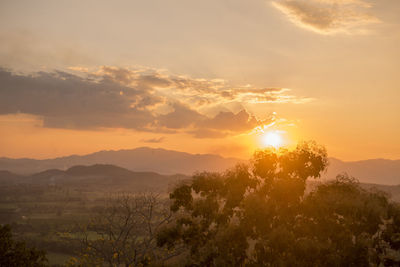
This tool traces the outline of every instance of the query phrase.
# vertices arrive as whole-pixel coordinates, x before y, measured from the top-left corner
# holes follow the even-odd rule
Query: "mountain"
[[[34,193],[36,187],[47,188],[50,186],[57,186],[60,188],[67,188],[74,189],[81,192],[93,192],[97,193],[106,192],[153,192],[168,193],[172,187],[181,181],[189,179],[189,176],[181,175],[161,175],[154,172],[134,172],[117,166],[104,164],[96,164],[88,166],[78,165],[65,170],[52,169],[26,176],[14,174],[8,171],[0,171],[0,190],[10,190],[10,186],[23,185],[27,185]],[[367,183],[362,183],[359,185],[368,190],[377,190],[385,192],[395,201],[400,202],[400,185],[387,185]],[[312,190],[323,181],[309,180],[307,192]]]
[[[358,161],[346,162],[334,158],[330,158],[327,173],[323,174],[323,178],[328,179],[335,178],[337,174],[345,172],[351,176],[357,178],[360,182],[364,183],[368,183],[386,185],[400,185],[400,160],[374,159]]]
[[[52,169],[59,169],[64,170],[73,166],[78,165],[109,164],[116,165],[134,171],[150,171],[162,174],[173,174],[180,173],[190,175],[197,171],[222,171],[234,165],[238,162],[243,162],[243,160],[232,158],[225,158],[218,155],[208,154],[192,154],[162,149],[156,149],[145,147],[135,149],[112,151],[102,151],[82,156],[76,155],[51,159],[38,160],[36,159],[20,159],[0,158],[0,170],[7,170],[19,174],[30,174]]]
[[[235,165],[237,163],[246,161],[235,158],[225,158],[217,155],[209,154],[192,154],[162,149],[157,149],[143,147],[135,149],[112,151],[102,151],[80,156],[76,155],[51,159],[40,160],[32,159],[20,159],[0,158],[0,170],[5,170],[19,175],[24,174],[24,175],[46,171],[51,171],[51,169],[66,170],[72,166],[81,165],[110,164],[118,166],[131,171],[138,172],[154,172],[167,175],[179,173],[186,175],[191,175],[196,171],[222,171]],[[329,158],[330,163],[327,171],[323,176],[323,180],[335,178],[337,174],[345,172],[352,176],[356,177],[360,182],[377,184],[396,185],[400,184],[400,160],[375,159],[359,161],[346,162],[333,158]],[[0,172],[0,181],[2,176]]]
[[[22,178],[24,178],[20,175],[18,175],[9,171],[5,170],[0,170],[0,186],[10,183],[10,180],[13,184],[14,183],[18,181]]]
[[[96,164],[87,166],[81,165],[73,166],[65,170],[54,169],[50,169],[30,175],[22,175],[13,173],[9,171],[0,171],[0,186],[4,187],[20,184],[24,184],[36,186],[57,186],[77,189],[79,191],[103,192],[128,191],[132,192],[147,191],[167,192],[173,185],[182,180],[190,178],[184,175],[163,175],[153,172],[135,172],[118,166],[107,164]],[[314,185],[326,180],[334,179],[338,173],[346,172],[350,175],[355,177],[360,181],[362,186],[367,189],[375,188],[383,191],[391,195],[393,200],[400,202],[400,187],[399,170],[400,162],[388,160],[369,160],[353,162],[345,162],[331,158],[328,170],[323,176],[321,182],[310,180],[310,191]]]
[[[395,201],[400,203],[400,185],[384,185],[376,184],[362,183],[361,186],[362,187],[367,190],[372,190],[372,191],[376,190],[385,192],[386,193],[387,193],[391,200]]]
[[[2,186],[23,185],[23,184],[35,186],[58,186],[66,188],[72,188],[80,190],[78,191],[105,192],[121,191],[128,192],[142,192],[146,191],[159,192],[167,192],[170,187],[182,180],[188,179],[188,176],[180,175],[162,175],[152,172],[135,172],[113,165],[97,164],[89,166],[74,166],[64,171],[56,169],[52,169],[26,176],[17,175],[7,171],[0,171],[0,180]]]

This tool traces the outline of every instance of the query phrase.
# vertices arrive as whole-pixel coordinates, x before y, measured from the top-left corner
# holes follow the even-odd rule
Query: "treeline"
[[[68,262],[68,266],[283,266],[400,266],[400,208],[398,203],[391,202],[385,193],[362,189],[355,179],[342,174],[333,181],[322,183],[310,192],[306,192],[306,181],[312,179],[318,179],[328,166],[326,150],[314,143],[302,143],[294,150],[265,150],[256,152],[250,164],[239,165],[223,173],[196,173],[191,180],[181,182],[171,193],[168,201],[154,194],[112,196],[101,206],[92,210],[90,222],[77,225],[69,232],[65,233],[66,240],[74,240],[80,244],[78,254]]]

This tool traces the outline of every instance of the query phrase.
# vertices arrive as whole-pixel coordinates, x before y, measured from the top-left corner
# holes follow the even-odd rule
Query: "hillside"
[[[74,166],[64,171],[56,169],[52,169],[26,176],[19,175],[6,171],[0,171],[0,180],[2,186],[24,185],[41,186],[55,186],[74,189],[81,191],[104,192],[115,192],[119,191],[130,192],[142,192],[146,191],[157,192],[167,192],[169,188],[179,181],[189,177],[182,175],[162,175],[152,172],[135,172],[119,167],[113,165],[97,164],[89,166]]]
[[[147,192],[145,191],[167,193],[175,184],[182,180],[189,179],[189,176],[181,175],[161,175],[154,172],[134,172],[114,165],[102,164],[97,164],[88,166],[79,165],[74,166],[66,170],[51,169],[30,175],[20,175],[7,171],[0,170],[0,182],[1,190],[7,190],[8,186],[23,185],[31,185],[35,187],[40,186],[40,187],[57,186],[63,188],[68,188],[84,192]],[[364,182],[363,179],[359,179],[362,187],[368,190],[377,190],[385,192],[390,195],[392,200],[400,202],[400,185],[388,185]],[[351,169],[351,164],[342,163],[341,168],[348,170],[350,174],[355,172],[360,169]],[[308,184],[309,190],[314,190],[312,189],[323,181],[310,180]],[[322,180],[328,180],[327,175],[335,173],[331,169]],[[363,175],[362,168],[359,174]],[[337,168],[337,164],[332,166]]]
[[[374,159],[358,161],[349,162],[345,162],[334,158],[329,158],[329,166],[327,172],[322,177],[326,179],[330,179],[335,178],[337,174],[345,172],[352,176],[356,177],[360,182],[367,183],[387,185],[400,185],[400,160]]]
[[[180,173],[190,175],[197,171],[221,171],[232,166],[236,163],[241,161],[240,159],[230,158],[224,158],[218,155],[208,154],[192,154],[162,149],[156,149],[143,147],[129,150],[107,151],[102,151],[82,156],[76,155],[51,159],[40,160],[32,159],[20,159],[0,158],[0,170],[7,170],[14,173],[21,174],[30,174],[52,169],[58,169],[65,170],[73,166],[78,165],[110,164],[119,166],[129,170],[147,172],[147,171],[156,172],[162,174],[173,174]]]
[[[22,174],[27,175],[48,171],[52,169],[65,170],[77,165],[86,165],[105,164],[118,166],[131,171],[138,172],[153,172],[161,174],[170,175],[180,173],[186,175],[191,175],[197,171],[222,171],[233,166],[239,162],[245,162],[245,160],[234,158],[225,158],[218,155],[208,154],[193,154],[162,149],[156,149],[143,147],[129,150],[107,151],[103,151],[81,156],[75,155],[51,159],[40,160],[34,159],[20,159],[0,158],[0,170],[5,170],[20,175]],[[400,160],[374,159],[359,161],[347,162],[333,158],[329,158],[330,163],[327,172],[323,174],[323,180],[335,178],[337,174],[345,172],[352,176],[356,177],[360,182],[367,183],[390,185],[396,185],[400,184]],[[0,182],[2,175],[0,172]]]

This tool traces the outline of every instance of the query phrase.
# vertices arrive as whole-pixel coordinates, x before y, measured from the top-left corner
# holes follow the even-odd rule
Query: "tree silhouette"
[[[28,248],[24,242],[16,241],[12,238],[12,234],[10,225],[0,225],[0,266],[15,267],[25,266],[28,267],[36,267],[47,266],[47,260],[44,252],[35,248]]]
[[[223,173],[211,173],[205,172],[194,175],[192,180],[177,187],[170,195],[172,201],[171,210],[178,216],[175,224],[164,228],[158,235],[158,245],[172,249],[183,244],[191,253],[186,265],[195,266],[369,266],[369,263],[380,264],[392,264],[400,261],[398,243],[400,221],[399,207],[389,202],[386,196],[378,192],[373,193],[362,190],[356,182],[346,176],[340,176],[335,181],[319,186],[313,193],[305,194],[307,179],[316,178],[326,169],[328,161],[325,149],[312,142],[299,144],[295,150],[266,150],[256,152],[250,165],[238,165],[234,168]]]

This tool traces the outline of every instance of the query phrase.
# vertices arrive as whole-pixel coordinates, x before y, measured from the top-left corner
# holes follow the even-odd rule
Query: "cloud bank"
[[[273,6],[275,7],[283,13],[297,26],[322,34],[334,34],[338,33],[357,34],[361,34],[369,32],[366,26],[371,24],[381,22],[378,18],[368,12],[372,5],[363,0],[281,0],[272,2]]]
[[[311,100],[307,98],[299,98],[289,94],[290,89],[275,88],[232,87],[223,80],[217,80],[195,79],[184,76],[171,75],[159,70],[144,68],[131,69],[111,67],[102,67],[93,71],[87,69],[74,67],[70,69],[74,72],[57,71],[51,72],[39,72],[31,74],[17,74],[8,70],[0,69],[0,115],[21,113],[35,115],[42,119],[44,127],[53,128],[81,129],[122,128],[148,132],[171,133],[184,132],[199,138],[217,138],[242,133],[269,122],[255,117],[244,109],[234,112],[225,107],[230,104],[255,103],[303,103]],[[150,143],[163,140],[146,140]]]

